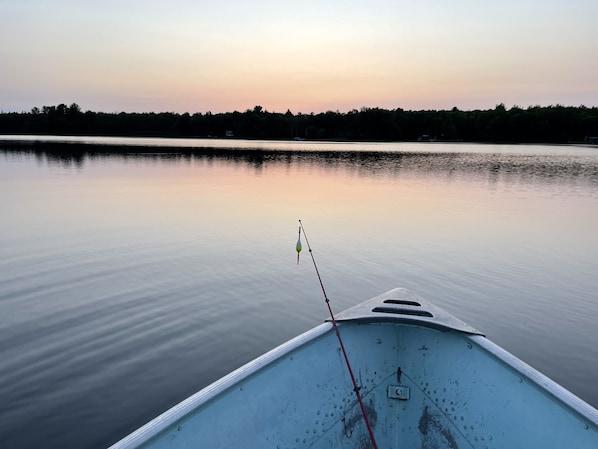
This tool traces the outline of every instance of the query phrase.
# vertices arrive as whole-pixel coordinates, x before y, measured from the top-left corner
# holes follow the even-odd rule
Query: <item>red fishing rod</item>
[[[313,253],[303,226],[301,220],[299,220],[299,239],[296,248],[298,255],[297,263],[299,263],[299,253],[301,250],[301,244],[300,240],[302,231],[318,278],[329,313],[333,327],[335,331],[353,386],[353,390],[357,398],[366,427],[368,431],[371,442],[374,449],[378,449],[374,434],[368,418],[361,394],[360,393],[360,387],[358,386],[345,349],[338,326],[331,307],[329,299],[327,296]]]

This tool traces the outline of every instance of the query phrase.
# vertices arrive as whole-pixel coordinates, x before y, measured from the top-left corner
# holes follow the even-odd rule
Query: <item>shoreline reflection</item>
[[[97,161],[110,160],[117,162],[153,161],[157,163],[170,165],[204,163],[217,163],[250,168],[259,173],[266,167],[293,166],[305,166],[321,170],[323,174],[341,171],[360,177],[384,179],[392,179],[401,176],[460,178],[475,180],[484,180],[494,185],[502,181],[549,184],[581,184],[598,186],[598,154],[573,152],[569,154],[563,153],[554,154],[550,148],[543,154],[534,149],[533,153],[525,153],[525,147],[519,152],[492,152],[480,144],[481,152],[472,152],[469,144],[466,152],[436,152],[431,145],[426,152],[395,151],[323,150],[255,149],[211,147],[199,148],[161,147],[152,146],[142,147],[96,145],[92,144],[36,143],[29,146],[10,147],[0,150],[4,157],[17,158],[35,157],[37,163],[69,169],[84,170],[87,164],[92,164]]]

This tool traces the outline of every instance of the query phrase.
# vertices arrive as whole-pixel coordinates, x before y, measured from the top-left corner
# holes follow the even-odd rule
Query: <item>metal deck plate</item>
[[[443,330],[454,330],[470,334],[485,335],[439,307],[432,304],[404,288],[396,288],[348,309],[335,316],[336,321],[379,322],[397,322],[422,326]]]

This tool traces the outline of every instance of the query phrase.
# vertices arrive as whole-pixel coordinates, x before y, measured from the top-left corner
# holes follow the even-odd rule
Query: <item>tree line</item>
[[[444,141],[524,143],[558,143],[581,142],[598,143],[598,107],[543,106],[530,106],[525,109],[515,106],[508,109],[501,103],[493,109],[464,111],[459,109],[410,111],[401,109],[364,108],[347,112],[331,111],[314,114],[267,112],[260,105],[242,112],[181,114],[169,112],[155,113],[111,113],[88,111],[83,112],[78,104],[34,107],[30,112],[14,113],[0,113],[0,134],[75,135],[106,136],[181,137],[231,137],[255,139],[279,139],[393,141],[437,140]]]

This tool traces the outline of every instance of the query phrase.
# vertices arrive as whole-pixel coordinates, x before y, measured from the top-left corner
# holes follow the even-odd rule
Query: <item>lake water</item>
[[[24,144],[3,136],[0,169],[0,447],[15,449],[41,447],[104,448],[171,406],[258,355],[325,320],[327,311],[307,250],[297,267],[295,247],[299,218],[303,222],[334,311],[339,311],[395,287],[406,287],[451,312],[594,406],[598,406],[598,275],[598,148],[567,146],[530,146],[447,144],[274,142],[253,141],[83,138],[29,138]]]

